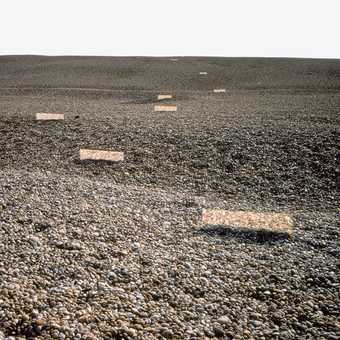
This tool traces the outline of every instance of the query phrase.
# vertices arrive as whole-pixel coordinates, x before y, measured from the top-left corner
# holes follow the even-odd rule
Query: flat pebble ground
[[[175,63],[168,58],[56,58],[28,57],[0,57],[0,339],[278,339],[338,339],[340,335],[339,308],[339,258],[340,254],[337,192],[340,96],[340,60],[319,60],[180,58]],[[204,225],[200,220],[203,208],[281,212],[289,213],[295,220],[292,240],[281,235],[247,232],[221,226]],[[79,161],[80,147],[105,148],[125,152],[125,161],[118,164]],[[178,106],[177,112],[153,113],[159,92],[176,92],[176,99],[164,101]],[[65,112],[65,122],[35,122],[35,112]],[[213,88],[226,88],[226,93],[213,93]],[[202,71],[209,72],[203,78],[198,75]]]

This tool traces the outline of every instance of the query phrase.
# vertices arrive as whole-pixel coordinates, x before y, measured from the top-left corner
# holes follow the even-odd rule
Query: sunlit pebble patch
[[[157,98],[158,100],[171,99],[174,97],[170,94],[159,94]]]
[[[106,150],[84,149],[80,149],[80,159],[81,161],[88,160],[101,161],[114,162],[123,161],[124,159],[124,154],[123,152],[119,152]]]
[[[64,113],[36,113],[35,116],[36,120],[64,120]]]
[[[177,106],[175,105],[157,105],[154,107],[154,111],[157,112],[172,112],[177,111]]]
[[[242,211],[213,210],[203,210],[202,215],[202,221],[207,224],[216,225],[224,225],[236,227],[242,229],[246,229],[258,231],[264,231],[282,233],[292,235],[293,229],[293,221],[291,217],[284,213],[265,213]]]

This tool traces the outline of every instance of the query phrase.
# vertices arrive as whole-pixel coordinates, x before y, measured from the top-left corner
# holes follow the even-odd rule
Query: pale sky
[[[0,55],[13,54],[74,55],[83,55],[180,56],[242,56],[340,58],[340,0],[148,0],[0,0]]]

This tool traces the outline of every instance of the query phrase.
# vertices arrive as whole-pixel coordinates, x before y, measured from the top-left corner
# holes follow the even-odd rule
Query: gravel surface
[[[340,60],[180,58],[175,63],[168,58],[22,57],[8,56],[0,59],[0,339],[283,339],[338,339],[340,335],[339,308],[339,257],[340,253],[338,213],[339,199],[336,189],[339,178],[340,84]],[[201,220],[202,209],[211,208],[266,212],[283,212],[291,215],[295,223],[293,239],[271,234],[245,232],[221,226],[204,225]],[[117,164],[79,161],[79,148],[104,148],[125,153],[125,161]],[[161,103],[177,104],[177,112],[154,112],[158,93],[173,91],[177,97]],[[65,121],[37,122],[34,117],[35,112],[65,112]],[[213,88],[226,88],[226,93],[213,93]],[[209,72],[203,78],[198,75],[201,70]]]

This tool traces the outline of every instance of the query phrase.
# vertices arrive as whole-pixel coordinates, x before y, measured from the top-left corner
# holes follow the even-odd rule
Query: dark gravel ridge
[[[207,192],[219,194],[222,199],[247,197],[251,200],[271,201],[283,205],[292,204],[322,209],[336,207],[335,165],[336,149],[335,136],[339,118],[337,114],[339,95],[319,95],[315,98],[308,95],[301,95],[296,98],[286,95],[263,95],[256,93],[242,95],[236,94],[221,97],[205,94],[181,95],[176,100],[180,112],[154,114],[155,95],[130,94],[126,97],[101,98],[99,94],[94,98],[87,99],[63,95],[59,96],[19,97],[2,97],[3,108],[10,108],[0,121],[0,129],[4,147],[0,157],[1,168],[51,169],[57,171],[104,177],[117,183],[135,184],[166,188],[170,186],[199,194]],[[107,148],[126,152],[126,161],[123,168],[106,164],[79,164],[79,147]],[[67,121],[54,123],[35,122],[32,112],[42,112],[45,106],[51,111],[65,112]],[[308,114],[308,108],[318,105],[318,113]]]
[[[0,59],[0,339],[198,339],[213,338],[238,339],[336,339],[340,336],[339,311],[339,259],[340,252],[338,214],[340,95],[340,60],[196,58],[180,58],[177,63],[165,58],[130,58],[7,56]],[[204,226],[200,220],[202,208],[287,212],[294,218],[294,237],[290,240],[278,235],[241,232],[220,226]],[[79,147],[107,148],[125,152],[126,162],[119,164],[79,162]],[[165,102],[178,104],[178,112],[153,113],[157,94],[168,90],[176,92],[176,99]],[[34,112],[65,112],[65,122],[34,122]],[[226,94],[212,94],[212,88],[227,88]],[[201,70],[209,73],[203,78],[198,75]]]

